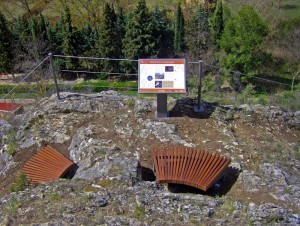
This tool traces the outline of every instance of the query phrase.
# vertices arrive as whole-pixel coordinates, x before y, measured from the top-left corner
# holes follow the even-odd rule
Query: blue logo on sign
[[[152,81],[153,79],[154,78],[150,75],[147,77],[148,81]]]

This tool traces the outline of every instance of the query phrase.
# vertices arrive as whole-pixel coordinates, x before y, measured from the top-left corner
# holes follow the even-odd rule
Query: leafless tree
[[[292,90],[294,90],[294,83],[296,78],[300,78],[300,27],[298,27],[290,33],[288,35],[283,44],[283,48],[285,52],[286,59],[285,59],[287,63],[289,68],[289,72],[291,73],[292,77]]]

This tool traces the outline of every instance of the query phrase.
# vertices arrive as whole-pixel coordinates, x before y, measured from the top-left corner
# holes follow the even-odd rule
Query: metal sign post
[[[157,94],[157,107],[156,118],[161,118],[159,119],[168,118],[167,101],[167,94]]]
[[[50,53],[48,54],[50,61],[50,63],[52,70],[53,77],[55,85],[57,96],[58,100],[61,100],[60,96],[59,91],[57,80],[54,66],[53,61],[53,57],[52,53]]]
[[[201,60],[199,60],[199,66],[198,83],[198,93],[197,104],[198,105],[194,106],[194,111],[197,112],[204,112],[205,110],[204,111],[204,106],[201,106],[201,94],[202,78],[202,71],[203,61]]]

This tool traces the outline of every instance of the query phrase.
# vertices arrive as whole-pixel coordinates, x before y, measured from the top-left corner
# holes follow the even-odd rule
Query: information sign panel
[[[186,86],[185,63],[185,59],[139,59],[139,76],[138,89],[139,93],[186,93]]]

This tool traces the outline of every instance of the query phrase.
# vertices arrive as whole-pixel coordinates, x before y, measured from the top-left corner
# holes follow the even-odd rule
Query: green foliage
[[[15,154],[17,150],[17,146],[15,137],[16,133],[14,129],[10,129],[7,133],[7,137],[5,143],[6,141],[7,147],[7,152],[9,155],[13,155]]]
[[[8,28],[6,19],[5,18],[1,12],[0,13],[0,73],[6,72],[10,70],[11,65],[10,61],[12,57],[11,52],[11,34]]]
[[[120,58],[121,47],[122,45],[121,40],[117,40],[120,38],[118,34],[117,25],[117,16],[114,10],[113,6],[112,5],[111,7],[109,3],[106,3],[104,7],[103,13],[103,17],[104,17],[101,25],[99,37],[97,44],[97,54],[99,57],[110,58]],[[119,70],[119,61],[115,61],[109,60],[103,62],[103,70],[106,72],[118,72]]]
[[[253,98],[255,94],[255,86],[253,86],[250,82],[242,91],[238,96],[238,98],[237,96],[238,100],[242,103],[248,103],[250,102],[246,100],[250,100],[248,99]]]
[[[218,46],[219,46],[219,41],[221,38],[224,28],[224,22],[223,11],[223,7],[222,0],[217,0],[216,8],[210,20],[211,36],[212,41]]]
[[[97,77],[98,80],[104,80],[108,79],[109,75],[108,77],[108,74],[98,74]]]
[[[10,212],[13,217],[16,217],[18,208],[21,206],[21,202],[17,200],[13,199],[11,200],[10,200],[7,206],[7,210]]]
[[[268,33],[268,29],[266,24],[259,16],[252,7],[246,6],[234,17],[226,23],[225,27],[224,32],[220,41],[220,46],[225,52],[224,60],[222,58],[222,64],[228,68],[241,71],[247,73],[251,73],[256,72],[258,68],[264,61],[266,55],[262,49],[260,48],[266,37]]]
[[[31,182],[29,178],[25,174],[21,172],[18,177],[17,180],[16,185],[11,186],[10,191],[12,192],[16,192],[24,190],[30,186],[30,182]]]
[[[125,57],[130,59],[147,58],[151,56],[155,55],[154,46],[155,48],[155,37],[153,37],[153,27],[151,15],[147,6],[145,0],[139,0],[139,1],[134,11],[130,16],[127,23],[125,37],[123,41],[124,44],[123,51]],[[136,73],[136,63],[125,63],[126,71],[130,73]]]
[[[143,219],[145,216],[145,208],[144,206],[140,206],[136,203],[134,206],[134,216],[138,219]]]
[[[162,58],[166,58],[170,56],[173,52],[173,31],[168,20],[167,19],[159,9],[158,7],[155,7],[152,13],[152,26],[153,28],[152,35],[155,39],[154,53],[154,57]]]
[[[63,22],[62,29],[62,53],[65,55],[76,55],[75,46],[76,41],[74,39],[72,23],[70,11],[69,7],[66,5],[65,4],[64,11],[64,12],[62,16],[62,24]],[[72,69],[75,68],[75,63],[74,59],[70,58],[67,58],[66,64],[66,68],[68,69]]]
[[[176,13],[175,17],[174,34],[174,49],[176,53],[180,53],[184,51],[185,46],[184,39],[185,34],[184,25],[184,17],[181,8],[180,4],[178,4]]]
[[[204,54],[208,51],[211,46],[211,43],[209,31],[209,26],[208,22],[209,12],[203,5],[199,4],[195,7],[195,9],[192,18],[188,22],[186,28],[185,26],[186,31],[185,40],[186,40],[186,44],[189,50],[192,59],[202,59]]]
[[[129,108],[133,108],[135,105],[135,100],[133,99],[129,99],[127,102],[127,104]]]
[[[290,111],[299,111],[300,109],[300,92],[284,91],[286,92],[280,93],[278,94],[273,96],[270,101],[270,104],[273,104],[278,105],[284,109]]]
[[[113,186],[113,182],[111,180],[107,179],[102,179],[104,180],[99,181],[97,184],[104,188],[109,188]]]

